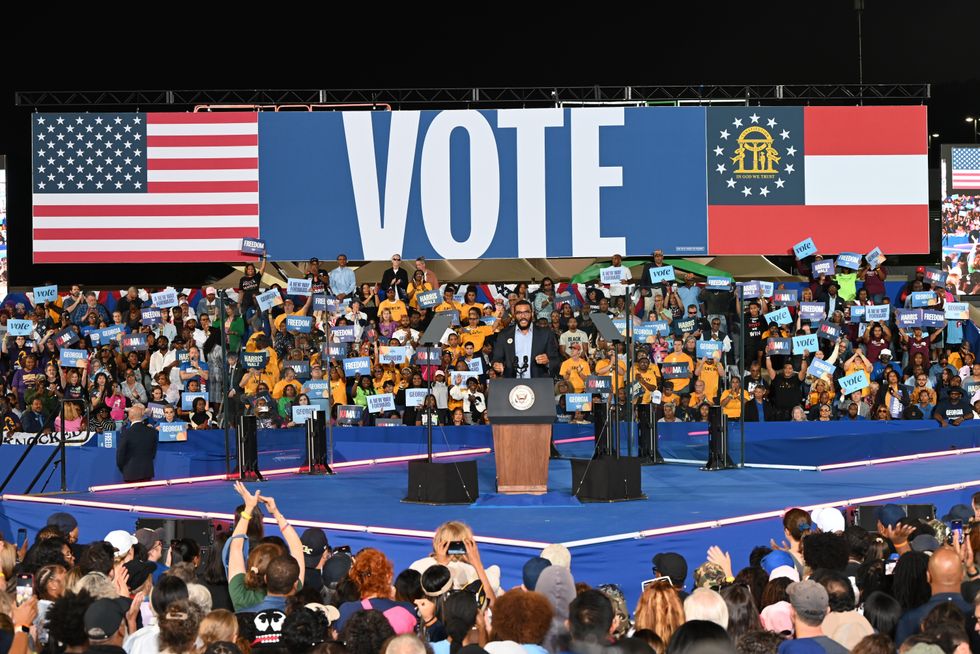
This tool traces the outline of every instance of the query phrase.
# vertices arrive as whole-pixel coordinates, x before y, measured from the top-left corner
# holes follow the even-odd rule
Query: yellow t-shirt
[[[585,389],[585,378],[591,374],[589,362],[579,357],[578,361],[571,359],[565,360],[561,365],[560,372],[561,376],[569,381],[576,393],[582,393]]]
[[[730,389],[723,391],[720,401],[723,403],[727,397],[733,397],[732,401],[725,405],[722,410],[729,419],[738,419],[741,414],[741,403],[735,393]],[[743,390],[743,396],[746,402],[751,401],[751,398],[747,392]]]
[[[298,395],[302,393],[302,384],[295,378],[289,381],[283,380],[278,381],[274,386],[272,392],[272,396],[275,400],[279,400],[283,396],[285,387],[291,385],[296,389]]]
[[[392,320],[396,322],[400,321],[402,317],[408,313],[406,305],[403,301],[398,299],[392,301],[386,300],[381,301],[378,307],[378,313],[379,319],[385,309],[390,309]]]
[[[347,392],[345,380],[339,380],[335,381],[331,381],[330,386],[332,397],[333,405],[344,405],[348,404]]]
[[[694,363],[690,356],[682,352],[678,353],[672,352],[664,358],[664,363],[687,363],[689,372],[693,373],[694,367]],[[678,391],[688,385],[690,381],[690,377],[669,380],[674,390]]]
[[[624,386],[625,381],[626,369],[625,361],[617,357],[618,361],[618,372],[614,372],[611,361],[605,358],[597,360],[595,366],[595,374],[612,378],[612,383],[617,391]]]
[[[717,397],[719,384],[719,374],[716,365],[703,365],[698,378],[705,383],[705,395],[709,402],[713,403]]]
[[[638,378],[655,387],[658,387],[657,380],[660,373],[657,365],[651,362],[651,364],[645,372],[641,372],[638,368],[633,368],[633,377],[635,381]],[[644,392],[640,403],[646,404],[650,403],[652,399],[652,391],[644,387]]]
[[[417,310],[418,309],[417,294],[433,290],[433,288],[431,284],[427,282],[422,283],[416,287],[413,282],[410,282],[407,290],[407,294],[410,299],[408,305]]]
[[[460,304],[454,301],[448,302],[444,301],[436,306],[434,311],[437,313],[447,311],[460,311],[461,322],[463,315]]]
[[[486,338],[493,334],[493,328],[488,325],[480,325],[476,327],[465,327],[461,328],[461,341],[464,346],[468,342],[474,343],[474,353],[478,353],[482,348]]]

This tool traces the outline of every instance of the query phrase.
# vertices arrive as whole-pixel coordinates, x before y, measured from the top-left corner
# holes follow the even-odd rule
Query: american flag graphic
[[[953,147],[951,156],[952,162],[952,185],[953,189],[969,190],[980,189],[980,147]]]
[[[259,237],[258,192],[258,125],[256,113],[231,112],[223,113],[89,113],[37,114],[32,119],[32,159],[34,263],[220,262],[254,260],[254,256],[240,254],[241,239]]]

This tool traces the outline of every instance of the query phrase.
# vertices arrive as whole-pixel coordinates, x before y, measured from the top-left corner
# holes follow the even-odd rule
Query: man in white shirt
[[[151,378],[155,378],[158,373],[163,371],[169,374],[170,370],[176,367],[177,360],[175,351],[169,348],[169,339],[165,336],[159,336],[156,340],[157,350],[150,355],[149,371]]]
[[[559,339],[559,345],[560,353],[563,359],[567,359],[570,355],[569,348],[573,343],[581,344],[583,349],[582,356],[587,358],[588,354],[588,333],[578,329],[578,320],[574,317],[568,318],[568,329],[562,333]]]
[[[419,331],[411,328],[411,322],[408,315],[403,315],[400,321],[399,327],[392,335],[392,337],[398,339],[399,342],[408,345],[416,345],[420,335]]]
[[[632,280],[632,274],[630,269],[622,266],[622,256],[618,254],[614,254],[612,258],[611,267],[617,267],[621,269],[620,283],[613,283],[609,285],[609,292],[610,296],[625,296],[627,286],[623,282],[627,283]]]

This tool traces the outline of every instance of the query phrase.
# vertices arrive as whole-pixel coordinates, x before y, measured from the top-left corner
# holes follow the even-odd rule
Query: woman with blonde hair
[[[433,537],[433,551],[430,555],[411,564],[410,568],[422,574],[430,567],[437,564],[446,566],[451,571],[453,588],[458,590],[477,580],[481,581],[492,606],[495,597],[496,589],[500,584],[492,584],[482,563],[472,530],[466,523],[459,521],[448,521],[437,527]],[[499,569],[494,569],[493,572],[499,580]]]
[[[651,584],[645,589],[638,602],[634,614],[635,627],[637,631],[648,629],[658,636],[662,642],[667,643],[673,634],[685,621],[685,616],[682,603],[676,590],[672,586],[669,579],[663,579]]]
[[[206,615],[201,622],[198,631],[198,637],[202,646],[197,650],[202,653],[214,642],[236,642],[238,635],[238,623],[234,613],[224,609],[217,609]]]

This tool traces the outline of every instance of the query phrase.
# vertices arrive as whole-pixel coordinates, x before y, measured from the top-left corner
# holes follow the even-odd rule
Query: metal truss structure
[[[477,108],[502,108],[568,106],[600,104],[658,105],[761,104],[921,104],[930,99],[930,84],[845,84],[695,85],[677,85],[526,87],[390,88],[366,89],[164,90],[94,91],[27,91],[15,93],[15,103],[19,107],[37,109],[104,106],[116,108],[143,109],[232,106],[270,110],[347,108],[353,105],[368,109]]]

